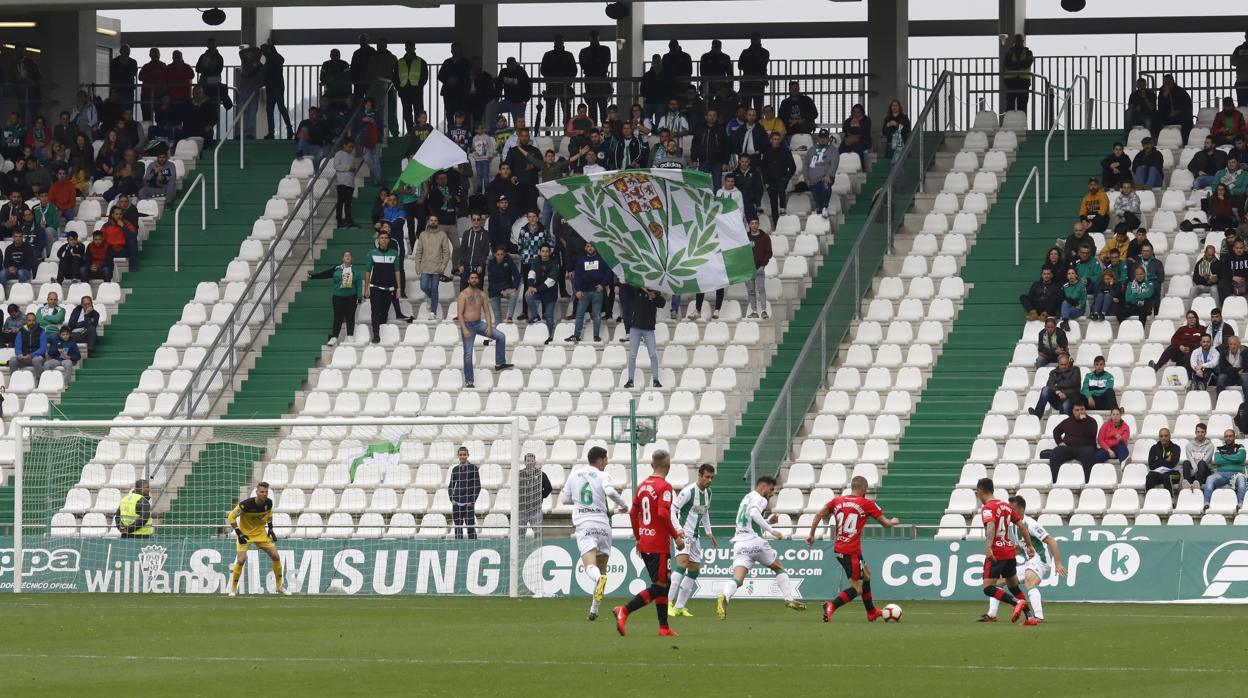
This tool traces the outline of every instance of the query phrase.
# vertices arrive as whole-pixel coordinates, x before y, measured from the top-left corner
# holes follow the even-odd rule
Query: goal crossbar
[[[52,420],[21,417],[14,419],[14,467],[13,593],[21,593],[24,561],[23,533],[24,455],[27,429],[159,428],[306,427],[486,425],[497,425],[509,427],[511,446],[511,473],[517,473],[521,465],[521,419],[517,417],[398,417],[376,418],[344,417],[295,417],[260,419],[183,419],[103,420]],[[512,597],[519,597],[519,497],[512,496],[508,535],[510,568],[508,594]]]

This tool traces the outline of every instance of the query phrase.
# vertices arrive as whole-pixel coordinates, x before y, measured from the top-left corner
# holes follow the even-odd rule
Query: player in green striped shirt
[[[702,560],[701,531],[706,532],[712,546],[718,546],[711,528],[709,514],[712,493],[710,487],[715,476],[715,467],[707,462],[699,466],[697,479],[679,492],[672,506],[673,524],[685,534],[686,548],[677,554],[675,569],[671,576],[670,594],[675,598],[669,615],[691,617],[691,613],[684,607],[694,591]]]

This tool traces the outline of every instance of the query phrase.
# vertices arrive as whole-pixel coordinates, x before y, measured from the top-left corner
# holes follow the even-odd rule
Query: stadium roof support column
[[[107,58],[99,59],[97,53],[96,12],[92,10],[51,12],[37,16],[38,27],[28,37],[18,38],[6,37],[6,42],[25,43],[41,51],[33,56],[41,71],[43,88],[39,113],[47,117],[50,123],[55,120],[54,111],[61,109],[71,109],[81,84],[106,81],[106,77],[101,80],[98,68],[100,59],[107,64]],[[7,79],[14,79],[10,73]]]
[[[466,57],[480,56],[485,70],[493,74],[497,72],[498,60],[498,7],[496,3],[484,3],[480,4],[455,4],[454,9],[454,39],[463,45]]]
[[[891,100],[904,98],[907,93],[908,39],[908,0],[868,0],[868,69],[870,73],[867,112],[877,123],[881,123]],[[849,114],[827,115],[828,120],[838,122]],[[918,105],[906,105],[911,109],[916,109]]]
[[[630,14],[617,22],[617,75],[619,79],[616,94],[621,113],[626,112],[626,105],[638,100],[638,83],[633,81],[642,75],[647,67],[643,34],[644,28],[645,2],[634,2],[627,5]]]
[[[273,30],[273,9],[269,7],[242,7],[241,12],[240,44],[258,46],[268,41]]]
[[[1025,34],[1026,12],[1026,0],[999,0],[999,8],[998,35],[1000,61],[998,71],[1004,64],[1005,54],[1009,50],[1014,34]],[[999,104],[1006,105],[1004,81],[999,79]]]

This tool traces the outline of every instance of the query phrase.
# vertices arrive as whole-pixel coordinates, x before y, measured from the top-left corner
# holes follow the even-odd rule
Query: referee
[[[388,319],[390,305],[394,299],[402,260],[395,246],[391,244],[389,231],[384,227],[378,235],[376,247],[371,251],[366,267],[364,297],[370,299],[371,311],[371,340],[374,345],[380,342],[379,329]]]

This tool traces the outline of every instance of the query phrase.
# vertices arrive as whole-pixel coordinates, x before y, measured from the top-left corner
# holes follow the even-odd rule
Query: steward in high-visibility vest
[[[1005,100],[1004,111],[1016,110],[1025,111],[1030,93],[1033,75],[1032,68],[1034,57],[1030,49],[1025,46],[1023,34],[1014,35],[1012,44],[1003,57],[1002,79],[1005,90]]]
[[[121,538],[146,538],[154,535],[153,521],[151,517],[150,484],[146,479],[139,479],[130,493],[122,499],[115,515],[114,524],[121,533]]]

